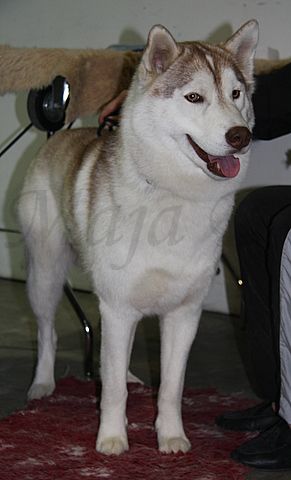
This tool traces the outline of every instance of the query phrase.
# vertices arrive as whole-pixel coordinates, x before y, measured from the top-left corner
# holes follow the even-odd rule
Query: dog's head
[[[254,118],[251,97],[253,90],[253,63],[258,37],[258,24],[254,19],[244,25],[227,41],[221,45],[212,45],[200,42],[177,44],[167,29],[160,25],[154,26],[150,31],[146,48],[136,75],[129,103],[135,104],[132,126],[142,136],[170,151],[179,151],[189,161],[210,177],[218,179],[236,177],[242,168],[244,155],[249,149]]]

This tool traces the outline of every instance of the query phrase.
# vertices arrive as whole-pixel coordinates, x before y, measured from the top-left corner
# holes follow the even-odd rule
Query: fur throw
[[[62,75],[70,85],[70,102],[66,114],[66,121],[71,122],[77,118],[96,113],[107,103],[123,90],[127,89],[141,56],[141,52],[123,52],[106,49],[98,50],[90,49],[86,50],[33,48],[18,48],[0,44],[0,94],[41,88],[49,85],[57,75]],[[275,60],[255,60],[255,74],[265,74],[275,69],[280,68],[289,63],[291,59]]]

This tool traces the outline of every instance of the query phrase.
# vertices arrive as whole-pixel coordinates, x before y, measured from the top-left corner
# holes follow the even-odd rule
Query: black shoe
[[[270,426],[277,422],[278,416],[274,411],[270,402],[265,402],[250,408],[243,410],[232,412],[228,412],[216,418],[215,421],[218,426],[228,430],[241,431],[260,431],[264,430]]]
[[[260,433],[258,436],[246,442],[231,453],[231,458],[236,461],[248,466],[255,468],[274,471],[277,470],[286,470],[291,469],[291,430],[285,420],[278,416],[277,421],[273,426]]]

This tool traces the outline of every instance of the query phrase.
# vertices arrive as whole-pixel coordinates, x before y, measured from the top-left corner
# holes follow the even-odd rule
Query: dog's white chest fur
[[[97,203],[94,209],[94,222],[86,222],[84,218],[90,218],[81,210],[77,213],[77,222],[81,233],[83,258],[88,266],[97,266],[92,270],[93,280],[99,294],[107,301],[117,300],[121,303],[127,303],[144,315],[153,314],[164,314],[182,302],[195,296],[198,303],[206,293],[209,281],[213,274],[221,249],[221,239],[232,203],[231,198],[217,203],[205,200],[195,203],[165,192],[156,192],[154,187],[148,187],[144,193],[139,195],[128,195],[121,205],[107,204],[105,209],[97,196]]]

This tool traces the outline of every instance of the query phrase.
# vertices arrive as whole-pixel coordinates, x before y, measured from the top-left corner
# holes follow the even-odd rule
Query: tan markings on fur
[[[245,80],[236,63],[232,55],[225,49],[221,47],[205,44],[201,42],[196,42],[180,50],[182,51],[176,60],[169,68],[162,77],[158,77],[156,81],[152,84],[151,94],[155,96],[161,96],[167,98],[172,96],[176,88],[181,88],[192,79],[194,72],[203,69],[211,73],[219,91],[221,88],[221,72],[228,66],[233,69],[238,79],[246,84]]]
[[[109,162],[110,158],[110,151],[113,150],[117,133],[113,132],[108,132],[104,131],[100,139],[97,144],[92,145],[92,154],[94,148],[94,155],[96,155],[96,159],[92,165],[90,177],[89,182],[89,203],[88,207],[89,217],[93,212],[93,208],[96,199],[98,187],[98,183],[100,180],[101,174],[104,181],[104,175],[110,175],[110,166]]]
[[[231,67],[235,74],[238,80],[246,85],[246,81],[243,74],[239,68],[233,55],[226,49],[222,46],[211,45],[201,42],[197,42],[200,48],[204,51],[206,58],[209,56],[212,58],[213,64],[213,76],[219,86],[220,86],[221,77],[221,73],[226,67]]]
[[[70,222],[72,222],[74,218],[74,194],[77,177],[81,167],[86,157],[86,152],[97,142],[96,135],[96,131],[93,127],[92,129],[76,129],[55,135],[56,139],[60,147],[60,152],[58,152],[57,162],[68,162],[65,168],[64,181],[62,195],[66,218],[69,218]],[[52,147],[54,151],[58,151],[58,147],[53,137],[53,143]]]
[[[76,184],[80,170],[88,158],[95,157],[88,173],[88,183],[85,185],[88,190],[88,216],[91,216],[93,204],[94,205],[100,180],[100,172],[102,169],[102,177],[104,182],[104,176],[110,175],[110,151],[114,148],[115,140],[118,132],[103,132],[101,137],[97,139],[97,132],[95,128],[82,128],[78,129],[67,130],[56,133],[46,144],[44,154],[48,161],[54,163],[53,170],[56,177],[63,180],[63,184],[61,192],[56,193],[60,200],[67,225],[74,227],[74,213]]]
[[[192,48],[188,47],[189,48],[180,47],[180,53],[178,57],[170,67],[166,71],[162,76],[162,79],[159,75],[156,80],[153,81],[152,88],[149,89],[149,93],[154,96],[158,96],[168,98],[172,96],[175,89],[177,88],[181,88],[191,80],[194,69],[198,70],[199,66],[199,56],[193,58]]]
[[[158,305],[163,296],[167,294],[171,283],[174,277],[165,270],[161,269],[154,269],[146,272],[133,287],[131,296],[133,304],[137,309],[142,310],[150,305],[154,308],[154,307]]]

